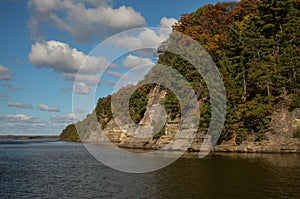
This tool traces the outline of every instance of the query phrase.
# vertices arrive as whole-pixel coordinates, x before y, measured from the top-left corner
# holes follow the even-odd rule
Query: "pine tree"
[[[283,26],[283,30],[280,36],[281,40],[282,47],[281,49],[280,60],[282,64],[281,73],[283,80],[283,86],[285,93],[284,98],[289,94],[299,95],[300,89],[299,91],[300,85],[300,56],[299,58],[300,52],[300,28],[299,24],[300,18],[300,2],[294,1],[290,8],[290,11],[287,17],[286,22]]]

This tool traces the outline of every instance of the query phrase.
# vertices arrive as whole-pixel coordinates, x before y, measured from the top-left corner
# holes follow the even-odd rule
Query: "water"
[[[191,156],[184,157],[164,169],[155,172],[144,174],[129,174],[116,171],[109,168],[100,163],[91,156],[81,144],[58,142],[26,142],[17,144],[5,142],[0,145],[0,198],[258,198],[300,198],[300,154],[276,155],[253,154],[249,155],[219,155],[209,156],[201,160]]]

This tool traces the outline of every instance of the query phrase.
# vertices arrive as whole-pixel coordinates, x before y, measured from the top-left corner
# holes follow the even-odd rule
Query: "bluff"
[[[219,3],[215,5],[207,5],[190,14],[184,14],[173,29],[189,36],[200,43],[213,59],[222,75],[226,90],[227,104],[227,113],[224,127],[215,150],[225,152],[299,152],[300,122],[299,114],[300,110],[300,28],[299,24],[300,18],[300,4],[298,0],[242,0],[237,3]],[[114,120],[110,106],[112,96],[99,99],[97,106],[93,112],[75,126],[80,128],[85,127],[81,138],[86,141],[98,141],[99,137],[95,126],[100,125],[108,139],[122,147],[135,148],[155,149],[163,147],[172,140],[178,130],[181,116],[178,100],[173,92],[159,85],[146,85],[136,90],[130,100],[130,116],[135,123],[145,127],[153,125],[151,118],[156,118],[160,117],[154,114],[152,107],[157,104],[163,105],[167,113],[167,118],[163,127],[150,138],[136,138],[124,133]],[[211,105],[209,101],[209,93],[206,83],[189,62],[174,53],[168,52],[162,44],[158,50],[159,56],[158,64],[166,65],[176,70],[190,82],[197,96],[201,114],[199,127],[196,131],[196,137],[190,149],[191,151],[198,150],[206,134],[211,114]],[[76,128],[71,125],[64,130],[61,138],[72,140],[68,135],[72,135],[76,140]],[[183,136],[176,146],[170,146],[174,150],[178,149],[186,143],[183,139],[190,139]],[[130,87],[119,90],[114,96],[121,96]],[[127,126],[125,131],[130,131],[131,126]],[[91,122],[93,117],[97,118],[95,122]],[[178,43],[186,44],[186,40]]]
[[[300,108],[290,111],[287,106],[278,106],[273,112],[271,118],[271,126],[261,139],[257,139],[257,135],[254,133],[248,133],[241,143],[237,143],[235,136],[228,140],[222,140],[220,144],[215,147],[213,151],[218,152],[227,152],[252,153],[256,152],[267,153],[291,153],[300,152],[299,125],[300,127]],[[180,124],[180,118],[171,119],[169,114],[162,129],[150,138],[141,138],[128,135],[118,126],[113,118],[110,118],[106,115],[99,114],[99,126],[102,126],[103,132],[108,138],[99,137],[99,132],[97,129],[96,124],[90,126],[90,121],[93,114],[97,113],[93,113],[79,124],[79,128],[85,128],[86,134],[82,136],[82,141],[94,143],[103,142],[111,142],[122,148],[137,149],[147,149],[156,150],[170,143],[178,132]],[[147,96],[147,103],[145,112],[143,118],[137,123],[141,126],[152,126],[151,118],[160,117],[153,111],[152,107],[166,99],[166,90],[158,85],[156,85],[151,87]],[[205,131],[198,130],[196,135],[189,147],[189,151],[199,151],[202,143],[205,138]],[[80,141],[80,137],[76,133],[75,125],[70,125],[61,136],[61,140],[72,141]],[[178,140],[175,145],[170,146],[169,150],[180,150],[189,141],[189,137],[177,137]],[[98,104],[106,100],[111,97],[100,99]],[[127,132],[130,130],[130,126],[125,131]],[[71,134],[75,132],[75,136]]]

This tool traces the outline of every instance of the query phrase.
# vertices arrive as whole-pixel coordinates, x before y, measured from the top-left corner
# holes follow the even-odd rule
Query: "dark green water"
[[[89,154],[82,145],[78,144],[61,142],[23,143],[10,143],[0,144],[0,198],[252,198],[300,198],[300,154],[276,155],[255,154],[249,155],[219,155],[209,156],[204,159],[198,159],[191,156],[183,157],[164,169],[155,172],[144,174],[129,174],[116,171],[109,168],[100,163]]]

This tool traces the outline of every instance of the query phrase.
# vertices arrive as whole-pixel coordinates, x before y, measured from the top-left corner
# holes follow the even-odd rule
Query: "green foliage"
[[[80,138],[77,132],[77,130],[75,124],[70,124],[72,125],[67,126],[62,132],[59,137],[60,140],[69,141],[76,142],[80,142]]]
[[[173,120],[180,117],[180,105],[178,100],[174,93],[172,91],[168,90],[164,102],[165,107],[166,111],[168,114],[171,120]]]
[[[300,140],[300,127],[299,126],[294,130],[293,134],[294,138],[299,138]]]
[[[199,41],[211,55],[219,67],[224,79],[228,103],[226,121],[220,140],[230,139],[236,133],[236,142],[240,143],[247,137],[247,133],[255,133],[258,141],[264,139],[264,132],[267,131],[271,124],[272,107],[276,104],[284,100],[290,95],[294,96],[291,104],[291,108],[299,107],[300,103],[298,98],[300,81],[299,75],[300,71],[300,50],[299,1],[273,0],[243,0],[238,3],[229,5],[225,3],[218,4],[214,6],[206,6],[189,15],[183,15],[175,29],[184,33]],[[206,130],[209,120],[209,104],[204,103],[202,107],[201,114],[200,130]],[[208,23],[214,23],[217,28],[212,31],[209,27]],[[215,13],[223,17],[224,21],[213,18]],[[190,67],[181,62],[181,68]],[[224,14],[224,7],[230,8]],[[201,96],[203,100],[206,96]]]
[[[96,114],[97,118],[97,119],[101,124],[101,118],[107,118],[109,121],[112,117],[111,104],[111,97],[110,95],[104,98],[100,98],[97,103],[97,105],[95,109]]]
[[[299,0],[242,0],[234,3],[219,3],[215,5],[207,5],[190,14],[185,14],[174,27],[175,30],[190,36],[201,44],[214,60],[223,78],[226,90],[227,102],[227,109],[226,122],[219,141],[235,138],[236,143],[241,144],[247,137],[247,133],[255,134],[256,141],[261,141],[265,139],[265,133],[271,126],[271,115],[274,107],[286,100],[290,100],[290,109],[300,108],[300,9]],[[188,61],[173,53],[166,51],[160,51],[158,63],[169,66],[179,72],[185,79],[189,81],[196,93],[201,110],[201,114],[199,126],[199,131],[206,132],[209,125],[212,107],[209,102],[209,93],[206,84],[201,75]],[[147,95],[153,87],[149,85],[136,89],[130,99],[129,109],[133,122],[138,123],[144,116],[148,100]],[[163,103],[171,121],[181,116],[180,109],[186,104],[180,104],[174,93],[166,87],[161,88],[167,91],[166,97]],[[102,127],[106,126],[107,122],[112,119],[111,102],[111,96],[99,99],[95,111],[96,116]],[[161,77],[161,72],[156,66],[144,77],[148,79],[159,78],[171,80],[176,80],[178,77],[168,76]],[[91,126],[95,125],[90,118],[80,122],[78,126]],[[63,131],[62,136],[69,134],[73,136],[76,129],[69,127]],[[122,93],[127,92],[128,87],[115,94],[117,98],[122,99]],[[190,52],[195,57],[202,59],[202,52]],[[185,86],[179,84],[178,92],[184,93]],[[154,136],[156,140],[163,135],[163,129]],[[296,138],[299,134],[300,129],[296,130]]]
[[[243,131],[241,129],[237,132],[235,142],[238,144],[240,144],[247,139],[247,132]]]
[[[291,111],[297,108],[300,108],[300,93],[298,96],[294,96],[294,98],[293,98],[291,103],[290,108]]]
[[[252,101],[246,102],[245,104],[241,105],[240,110],[240,115],[241,121],[243,125],[247,130],[248,128],[249,133],[261,133],[265,131],[270,127],[270,123],[271,119],[270,116],[272,112],[272,107],[267,104],[260,103],[254,100]]]
[[[256,133],[255,142],[260,142],[264,140],[266,140],[267,137],[266,136],[264,133],[258,133],[257,135]]]
[[[147,98],[147,94],[149,91],[150,90],[146,88],[148,87],[140,87],[140,88],[136,90],[133,94],[130,99],[129,105],[129,109],[132,120],[137,124],[141,121],[144,116],[145,111],[146,111],[148,99]]]

